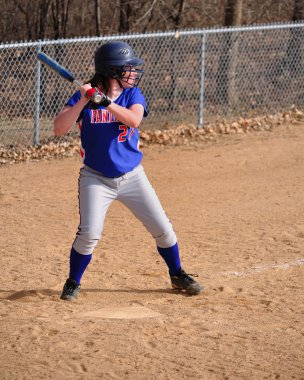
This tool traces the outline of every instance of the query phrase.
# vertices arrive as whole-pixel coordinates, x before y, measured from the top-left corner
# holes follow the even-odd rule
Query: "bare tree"
[[[43,39],[47,36],[48,17],[48,13],[50,5],[52,0],[39,0],[38,2],[34,2],[29,0],[25,1],[17,0],[15,2],[15,6],[17,10],[24,19],[26,33],[26,37],[24,34],[24,38],[31,40],[39,39]]]
[[[297,27],[290,30],[290,37],[288,46],[286,52],[285,67],[288,68],[291,80],[291,82],[296,82],[297,74],[299,72],[303,72],[302,65],[302,60],[300,55],[303,50],[301,49],[302,43],[302,35]],[[294,21],[300,21],[304,20],[304,0],[294,0],[294,5],[292,19]]]
[[[146,31],[153,18],[153,13],[155,6],[159,1],[160,0],[153,0],[152,3],[153,4],[147,3],[143,4],[143,6],[142,8],[144,12],[141,16],[137,18],[133,24],[132,29],[130,30],[134,31],[136,28],[140,27],[140,28],[143,32]]]
[[[276,0],[269,0],[267,1],[263,1],[262,5],[259,10],[256,4],[251,7],[248,6],[247,8],[248,15],[247,24],[255,24],[263,20],[263,22],[271,22],[271,11],[275,12],[274,11],[274,4]],[[278,12],[280,13],[281,12],[281,8],[279,8]]]
[[[181,21],[184,8],[185,0],[176,0],[174,4],[172,6],[168,5],[168,3],[163,0],[160,0],[161,8],[162,11],[167,21],[172,25],[175,30],[180,28]]]
[[[293,11],[292,21],[303,21],[304,19],[304,0],[294,0],[294,4]]]
[[[32,2],[30,1],[26,2],[25,4],[20,1],[16,1],[16,4],[15,2],[17,8],[21,13],[24,16],[25,22],[27,36],[25,37],[30,40],[36,39],[38,37],[37,34],[38,27],[37,22],[36,11],[34,6]]]
[[[38,39],[44,39],[46,35],[47,19],[50,5],[52,0],[40,0],[39,9],[39,26]],[[30,3],[32,3],[31,0]]]
[[[27,39],[33,40],[37,39],[70,37],[90,35],[98,35],[110,33],[126,33],[132,31],[141,32],[157,30],[177,30],[183,28],[200,28],[212,26],[250,24],[259,22],[286,21],[291,20],[295,21],[304,20],[303,7],[303,0],[203,0],[114,0],[110,2],[96,0],[0,0],[0,41],[22,40]]]
[[[95,0],[95,16],[96,32],[96,36],[100,36],[101,24],[101,5],[100,0]]]
[[[52,13],[53,27],[54,37],[55,39],[64,38],[66,37],[67,28],[69,15],[69,12],[72,0],[52,0],[51,7]]]
[[[223,36],[221,51],[219,59],[219,66],[217,80],[217,94],[221,94],[218,101],[222,106],[227,107],[229,106],[233,108],[237,102],[236,81],[237,52],[238,46],[238,36],[227,31]],[[227,0],[225,4],[224,24],[226,27],[240,25],[242,21],[242,12],[243,0]]]
[[[119,32],[121,33],[125,33],[129,32],[130,28],[130,21],[132,13],[131,2],[128,0],[120,0],[120,13]]]
[[[86,13],[88,9],[88,5],[86,0],[74,0],[70,10],[69,21],[70,28],[73,35],[78,35],[80,31],[84,31],[86,28]]]
[[[225,26],[230,26],[230,25],[234,26],[239,25],[242,23],[242,18],[243,0],[228,0],[227,2],[226,9],[225,22]]]
[[[299,56],[301,50],[300,48],[302,43],[302,39],[298,29],[291,29],[291,33],[289,43],[287,50],[286,61],[288,65],[292,76],[299,68],[298,64],[302,61]],[[294,4],[292,18],[293,21],[300,21],[304,20],[304,0],[294,0]]]

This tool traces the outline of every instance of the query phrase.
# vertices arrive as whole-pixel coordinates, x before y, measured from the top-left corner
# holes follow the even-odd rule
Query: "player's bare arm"
[[[88,103],[89,99],[85,95],[87,90],[92,87],[88,84],[84,84],[80,89],[81,94],[81,98],[73,107],[67,106],[58,114],[54,120],[54,133],[57,137],[65,134],[69,132],[72,128],[79,116],[84,106]]]
[[[131,128],[138,128],[143,118],[144,112],[144,107],[140,104],[136,104],[132,105],[129,109],[120,106],[112,102],[107,108],[116,118],[118,120],[127,126]]]

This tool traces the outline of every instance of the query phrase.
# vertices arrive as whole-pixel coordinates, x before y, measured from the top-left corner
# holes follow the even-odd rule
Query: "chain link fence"
[[[304,98],[303,86],[304,82],[304,23],[222,29],[186,30],[177,32],[134,34],[114,36],[21,43],[0,45],[0,81],[1,85],[0,98],[0,144],[6,145],[27,144],[37,144],[52,135],[53,119],[71,95],[76,89],[37,61],[36,56],[39,51],[46,53],[71,71],[79,81],[87,81],[94,72],[93,56],[96,49],[102,44],[110,40],[123,40],[132,45],[137,55],[145,59],[145,73],[140,86],[146,97],[150,116],[142,123],[141,129],[161,129],[166,125],[172,126],[183,123],[191,123],[202,127],[215,119],[221,118],[252,117],[286,110],[292,105],[303,106]]]

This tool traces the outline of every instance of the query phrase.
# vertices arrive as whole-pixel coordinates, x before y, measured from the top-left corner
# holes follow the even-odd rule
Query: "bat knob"
[[[93,102],[98,104],[101,103],[103,98],[101,93],[97,90],[94,88],[90,88],[86,93],[86,97],[90,99]]]
[[[102,99],[103,99],[101,95],[97,92],[95,92],[92,97],[91,100],[92,101],[95,103],[99,104],[100,102],[101,104]]]

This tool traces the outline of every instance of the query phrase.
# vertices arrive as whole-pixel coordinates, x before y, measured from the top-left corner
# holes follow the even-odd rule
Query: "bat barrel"
[[[37,55],[37,59],[44,64],[68,81],[74,83],[75,79],[72,73],[62,66],[57,62],[44,53],[40,51]]]

